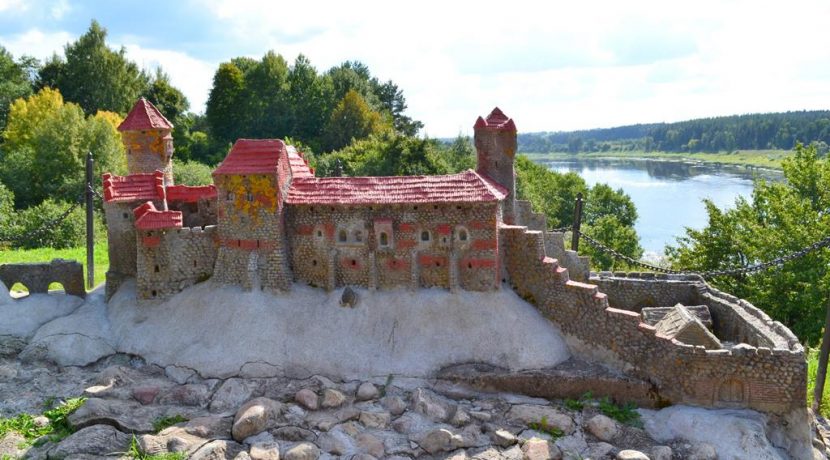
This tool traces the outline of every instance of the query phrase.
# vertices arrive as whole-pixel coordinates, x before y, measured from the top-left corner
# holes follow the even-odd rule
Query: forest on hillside
[[[820,154],[826,154],[830,143],[830,111],[796,111],[792,112],[741,115],[707,118],[671,123],[639,124],[609,128],[562,132],[520,133],[518,141],[520,152],[533,153],[566,152],[572,153],[620,151],[705,152],[730,152],[736,150],[792,150],[799,142],[806,145],[815,143]]]

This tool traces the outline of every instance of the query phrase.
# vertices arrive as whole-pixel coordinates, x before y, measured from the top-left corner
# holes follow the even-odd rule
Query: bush
[[[211,175],[212,169],[207,165],[194,161],[180,162],[174,158],[173,171],[175,184],[182,185],[205,185],[212,184],[213,180]]]
[[[56,223],[73,204],[64,202],[48,199],[38,205],[19,211],[10,219],[10,223],[4,228],[0,228],[0,235],[8,246],[28,249],[41,247],[66,248],[85,245],[86,221],[85,213],[82,206],[75,206],[65,218]],[[106,235],[106,231],[102,223],[100,216],[96,213],[94,221],[94,232],[98,237]]]

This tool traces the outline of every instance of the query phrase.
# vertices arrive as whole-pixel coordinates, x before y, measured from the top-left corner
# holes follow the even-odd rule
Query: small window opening
[[[128,219],[129,218],[129,214],[127,213],[123,213],[122,215],[124,219]]]
[[[198,265],[196,260],[194,260],[193,263],[193,267],[197,267]]]
[[[312,260],[312,266],[317,266],[317,260],[315,259],[316,260]]]
[[[437,204],[436,206],[435,204],[433,207],[434,210],[437,210],[438,208]]]
[[[155,273],[159,273],[160,272],[160,268],[159,265],[155,265],[154,267],[154,271]]]
[[[362,242],[363,240],[363,236],[362,231],[358,230],[357,229],[354,233],[354,237],[356,242]]]
[[[312,212],[312,214],[315,210],[316,209],[312,206],[311,208],[310,206],[310,212]]]
[[[429,232],[425,230],[421,232],[420,238],[422,242],[426,242],[430,241],[430,236]]]
[[[354,266],[356,266],[356,260],[354,259],[351,260],[351,265]]]
[[[232,201],[233,199],[233,192],[228,191],[226,195],[226,200],[228,201]]]
[[[460,230],[459,235],[459,240],[462,241],[467,241],[468,237],[466,230]]]
[[[446,237],[442,237],[442,243],[447,243],[447,239]]]
[[[322,232],[323,231],[319,230],[317,232],[317,237],[319,238],[323,236]]]
[[[151,292],[152,297],[157,297],[157,291],[154,290],[152,291]]]
[[[256,244],[257,248],[260,248],[260,240],[256,240]]]
[[[389,242],[388,240],[388,236],[386,232],[381,232],[379,238],[379,242],[380,246],[388,246]]]
[[[436,267],[440,267],[441,265],[442,264],[438,261],[435,262]]]
[[[497,161],[495,161],[495,167],[498,167],[499,166],[499,162]]]
[[[248,202],[252,202],[254,198],[252,193],[250,192],[249,191],[246,195],[246,199]]]
[[[472,269],[473,268],[472,263],[468,263],[468,269]]]
[[[418,206],[413,206],[413,210],[417,210],[418,208]]]
[[[342,243],[345,243],[347,240],[347,234],[345,230],[340,230],[338,234],[338,241]]]

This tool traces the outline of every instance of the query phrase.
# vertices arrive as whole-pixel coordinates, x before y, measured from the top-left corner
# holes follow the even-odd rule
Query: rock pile
[[[35,413],[45,395],[86,396],[87,402],[67,418],[76,432],[59,442],[20,449],[20,440],[12,432],[0,440],[0,456],[35,458],[96,458],[107,455],[127,457],[133,443],[146,455],[176,453],[192,459],[262,459],[311,460],[336,457],[366,460],[375,458],[530,459],[656,459],[687,458],[718,458],[714,446],[680,440],[657,443],[645,430],[622,424],[600,413],[597,407],[587,402],[580,411],[567,410],[562,403],[512,394],[481,393],[444,381],[401,378],[382,385],[383,380],[335,382],[319,375],[299,381],[279,378],[206,380],[196,374],[144,364],[142,360],[119,355],[89,368],[67,368],[64,377],[59,368],[41,372],[37,366],[7,359],[0,364],[6,378],[0,381],[0,414],[6,416],[23,411]],[[8,403],[14,391],[18,402]]]

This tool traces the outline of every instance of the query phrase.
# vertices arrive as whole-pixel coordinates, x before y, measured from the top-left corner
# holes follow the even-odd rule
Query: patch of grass
[[[381,397],[385,397],[387,389],[392,383],[393,379],[393,374],[388,374],[387,378],[385,382],[381,387],[379,390],[379,396]]]
[[[540,422],[532,422],[528,424],[528,427],[538,432],[548,434],[551,438],[556,439],[564,436],[564,432],[560,429],[554,426],[550,425],[547,420],[547,417],[543,416]]]
[[[128,451],[124,453],[127,457],[136,460],[185,460],[187,457],[185,453],[181,452],[171,453],[149,454],[144,453],[140,448],[136,437],[133,435]]]
[[[165,417],[159,417],[153,421],[153,430],[157,433],[169,427],[179,423],[185,422],[190,420],[179,414]]]
[[[49,421],[45,426],[36,426],[34,415],[24,413],[10,418],[0,419],[0,438],[11,432],[15,432],[23,436],[27,444],[31,444],[41,439],[52,442],[58,442],[74,432],[67,419],[68,416],[84,404],[87,398],[70,398],[53,407],[53,402],[43,414]]]
[[[816,380],[818,369],[819,348],[807,348],[807,407],[812,407]],[[819,409],[819,413],[826,417],[830,416],[830,383],[826,378],[821,403]]]
[[[84,265],[84,275],[85,283],[87,278],[86,271],[86,248],[82,247],[59,249],[47,248],[27,249],[12,249],[0,250],[0,264],[13,263],[40,262],[48,262],[56,258],[75,260]],[[96,285],[105,281],[105,274],[108,269],[109,265],[108,253],[106,240],[96,242],[94,250],[94,256],[95,268],[94,273]],[[23,286],[18,283],[12,289],[26,292]],[[60,288],[60,284],[54,283],[49,288]]]
[[[636,410],[637,406],[633,403],[630,402],[619,405],[614,403],[610,398],[605,397],[598,400],[598,407],[603,414],[624,424],[641,428],[643,425],[639,414]]]
[[[564,406],[568,409],[574,411],[581,411],[585,406],[585,404],[593,399],[592,393],[590,391],[583,394],[580,398],[576,400],[568,398],[564,400]]]

